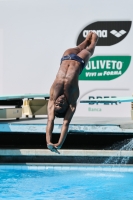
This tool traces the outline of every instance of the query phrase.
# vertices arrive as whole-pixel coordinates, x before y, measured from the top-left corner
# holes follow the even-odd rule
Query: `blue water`
[[[0,200],[6,200],[4,199],[15,200],[50,200],[88,200],[133,200],[133,172],[124,173],[126,172],[104,172],[98,171],[76,170],[54,170],[50,169],[46,170],[20,170],[22,171],[16,170],[7,169],[3,170],[0,170]]]

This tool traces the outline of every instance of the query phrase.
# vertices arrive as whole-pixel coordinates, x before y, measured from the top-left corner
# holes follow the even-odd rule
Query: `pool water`
[[[107,171],[73,170],[55,170],[51,169],[43,170],[18,170],[4,169],[0,169],[0,200],[6,200],[4,199],[15,200],[54,200],[92,200],[129,200],[133,199],[133,172],[123,172]]]

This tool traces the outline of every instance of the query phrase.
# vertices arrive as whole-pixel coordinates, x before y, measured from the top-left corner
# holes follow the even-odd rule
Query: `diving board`
[[[101,99],[103,98],[99,99],[101,98],[97,99],[85,100],[81,100],[80,103],[120,103],[129,102],[133,102],[133,97],[132,96],[130,97],[118,97],[114,98],[116,97],[112,98],[105,98]]]
[[[18,119],[23,116],[21,114],[26,115],[27,118],[29,115],[32,115],[32,117],[35,117],[35,115],[43,115],[47,114],[47,107],[49,96],[50,98],[49,94],[41,93],[43,94],[28,93],[30,94],[7,95],[0,95],[0,106],[2,106],[2,109],[0,109],[0,118],[14,118]],[[15,106],[11,108],[8,107],[11,106]]]
[[[9,100],[20,99],[29,98],[27,99],[38,98],[49,98],[49,94],[36,94],[32,93],[34,94],[28,93],[30,94],[25,94],[11,95],[0,95],[0,100]]]

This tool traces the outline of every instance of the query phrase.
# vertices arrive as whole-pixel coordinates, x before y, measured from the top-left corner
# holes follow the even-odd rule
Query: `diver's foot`
[[[93,32],[91,31],[90,31],[87,36],[86,39],[87,40],[91,43],[91,40]]]

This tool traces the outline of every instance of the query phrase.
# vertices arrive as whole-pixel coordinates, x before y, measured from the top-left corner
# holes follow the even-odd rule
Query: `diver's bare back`
[[[76,102],[79,96],[78,78],[81,68],[80,63],[74,60],[64,60],[61,64],[58,72],[56,76],[56,78],[51,88],[51,92],[50,92],[53,98],[53,100],[56,100],[58,97],[59,96],[63,94],[65,95],[69,104],[73,103],[77,103]]]

